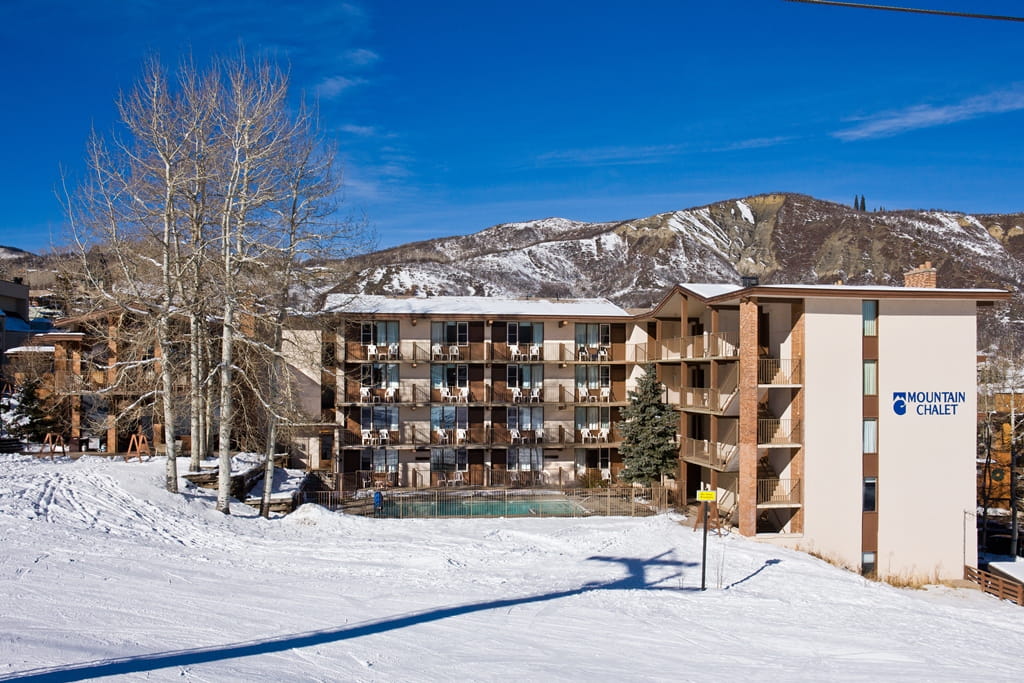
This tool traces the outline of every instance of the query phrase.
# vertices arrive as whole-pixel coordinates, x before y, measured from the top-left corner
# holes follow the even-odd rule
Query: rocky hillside
[[[937,267],[940,287],[974,286],[1019,289],[1024,282],[1024,214],[976,216],[947,211],[860,212],[849,207],[796,194],[775,194],[750,197],[615,223],[585,223],[555,218],[493,226],[471,235],[416,242],[349,260],[351,277],[334,290],[400,294],[414,293],[504,295],[605,296],[624,306],[646,306],[658,301],[670,285],[681,282],[738,282],[741,275],[757,275],[765,283],[901,284],[903,272],[929,259]]]

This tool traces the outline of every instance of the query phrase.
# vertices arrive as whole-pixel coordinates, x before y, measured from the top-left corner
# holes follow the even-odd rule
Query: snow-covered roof
[[[7,354],[16,353],[28,353],[32,352],[39,353],[53,353],[55,349],[55,346],[37,345],[31,345],[29,346],[24,346],[14,347],[7,350]]]
[[[685,289],[704,298],[708,298],[728,294],[743,288],[739,285],[731,284],[697,283],[685,283],[680,286]]]
[[[358,295],[334,294],[328,296],[324,308],[326,312],[385,315],[452,315],[503,316],[549,316],[571,318],[596,317],[631,317],[629,313],[606,299],[600,298],[584,299],[501,298],[497,297],[449,296],[414,297],[391,297],[376,295]]]
[[[933,296],[937,298],[969,298],[984,300],[1008,298],[1010,292],[1000,289],[910,287],[885,285],[803,284],[760,284],[749,287],[733,284],[697,283],[681,283],[679,287],[704,299],[724,297],[746,290],[772,290],[782,293],[803,297],[814,296],[817,292],[824,296],[839,295],[854,295],[858,293],[894,296],[908,295],[914,298]]]

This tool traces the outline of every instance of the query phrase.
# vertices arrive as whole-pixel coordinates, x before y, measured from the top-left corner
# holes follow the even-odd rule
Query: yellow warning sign
[[[717,500],[717,491],[711,490],[701,490],[697,492],[697,500],[703,502],[712,502]]]

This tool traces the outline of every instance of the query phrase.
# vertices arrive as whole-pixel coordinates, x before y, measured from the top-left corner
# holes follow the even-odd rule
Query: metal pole
[[[701,591],[706,591],[706,566],[707,544],[708,525],[709,507],[709,503],[705,501],[706,502],[702,502],[703,512],[703,542],[702,549],[701,572]]]

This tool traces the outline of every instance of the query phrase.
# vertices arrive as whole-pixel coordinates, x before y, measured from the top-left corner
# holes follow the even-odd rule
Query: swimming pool
[[[529,496],[509,496],[487,497],[478,496],[429,498],[398,496],[385,498],[383,508],[376,516],[387,518],[418,517],[424,518],[433,517],[570,517],[585,516],[589,514],[587,509],[570,500],[557,495],[543,497]]]

